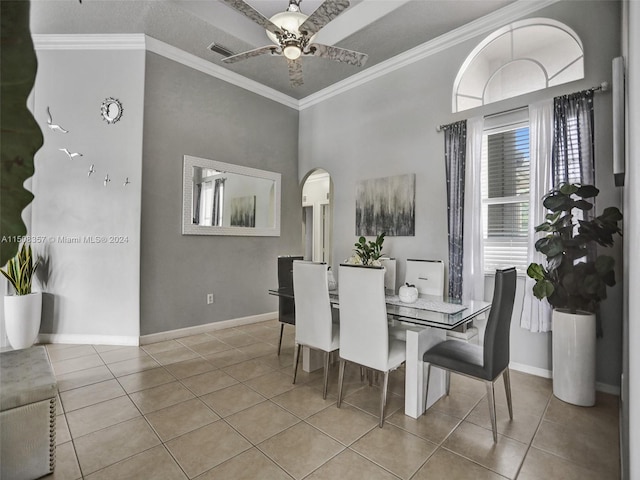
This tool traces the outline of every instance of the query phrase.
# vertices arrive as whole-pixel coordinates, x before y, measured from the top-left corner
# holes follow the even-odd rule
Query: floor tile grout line
[[[502,477],[508,478],[493,469],[479,463],[475,460],[452,450],[444,445],[445,441],[464,423],[474,410],[487,396],[485,392],[473,406],[447,435],[438,446],[438,448],[442,448],[453,454],[454,454],[484,469],[494,473]],[[490,432],[491,430],[485,428],[470,421],[471,424]],[[506,436],[498,432],[498,435],[505,438],[516,441],[516,440]],[[420,468],[422,468],[428,461],[427,459]],[[518,470],[514,479],[517,477]],[[523,460],[526,458],[526,452]],[[517,442],[523,444],[522,442]]]
[[[183,472],[188,479],[189,477],[184,470],[177,460],[173,456],[156,430],[151,424],[148,420],[145,415],[140,408],[131,397],[129,393],[125,391],[127,396],[129,400],[139,412],[140,416],[146,423],[159,442],[159,445],[161,445],[167,450],[178,466]],[[136,453],[137,454],[127,456],[111,464],[104,467],[103,470],[117,464],[125,461],[158,446],[157,444],[153,446]],[[133,419],[129,419],[110,426],[118,425],[134,419],[139,417],[134,417]],[[116,376],[116,379],[124,391],[124,388]],[[104,430],[110,427],[105,427],[100,430]],[[136,373],[140,373],[146,371],[144,370]],[[92,471],[90,474],[97,473]],[[172,374],[168,370],[167,373]],[[79,460],[78,458],[78,463],[80,463]],[[83,476],[84,479],[84,473]]]
[[[273,399],[279,395],[275,395],[265,399],[294,415],[295,417],[301,420],[294,425],[298,425],[303,422],[315,429],[319,431],[324,435],[326,435],[336,441],[344,447],[341,451],[349,450],[361,456],[361,455],[356,452],[351,448],[355,442],[356,442],[361,438],[369,433],[373,428],[370,429],[349,445],[346,445],[338,440],[333,438],[332,436],[324,432],[318,428],[308,422],[308,419],[312,416],[322,411],[333,407],[329,405],[315,413],[311,415],[306,416],[305,418],[301,418],[293,412],[292,412],[281,405],[277,404]],[[436,444],[436,448],[425,461],[421,465],[416,472],[411,475],[414,476],[432,457],[434,453],[439,449],[437,448],[442,448],[447,451],[452,451],[443,445],[446,441],[453,433],[464,421],[468,421],[469,417],[471,413],[486,396],[487,395],[483,395],[465,415],[464,417],[457,422],[455,426],[449,432],[440,442],[441,443]],[[549,408],[550,403],[553,396],[549,396],[544,411],[540,417],[539,417],[535,432],[526,445],[527,445],[523,458],[520,462],[516,474],[516,478],[520,473],[525,461],[529,454],[531,448],[535,439],[538,434],[540,429],[543,424],[544,418]],[[268,354],[262,355],[255,357],[251,357],[235,363],[221,367],[220,367],[212,362],[203,355],[198,353],[194,351],[197,357],[204,360],[210,362],[213,367],[213,369],[218,370],[225,371],[222,369],[248,361],[252,361],[261,358],[259,357],[264,357],[269,356]],[[109,368],[109,364],[104,363],[104,359],[96,349],[93,345],[94,350],[102,362],[102,366],[106,366],[113,378],[107,379],[101,380],[101,381],[88,384],[81,387],[74,387],[77,388],[81,388],[85,386],[93,385],[101,383],[108,380],[115,379],[122,388],[122,384],[119,379],[126,376],[126,375],[121,375],[118,377],[116,377],[112,370]],[[169,364],[165,364],[158,362],[158,367],[162,367],[164,371],[165,371],[173,378],[177,381],[183,386],[188,389],[188,387],[181,382],[185,379],[190,377],[186,377],[179,379],[167,369],[167,366],[176,363],[181,363],[179,362],[173,362]],[[198,395],[192,392],[196,398],[198,398],[207,408],[220,417],[219,419],[224,421],[228,425],[230,424],[224,420],[226,419],[218,415],[218,414],[214,408],[207,404],[202,400],[202,397],[208,394]],[[165,442],[160,439],[158,434],[149,423],[144,414],[142,414],[140,410],[134,402],[134,404],[142,416],[150,427],[154,433],[158,437],[160,444],[164,445],[164,448],[168,450],[166,446],[166,442]],[[269,366],[274,372],[280,372],[286,375],[290,372],[286,371],[292,367],[286,366],[279,368],[273,367],[271,363]],[[76,438],[72,435],[70,435],[76,459],[77,464],[78,462],[78,467],[80,467],[79,459],[78,459],[76,447]],[[308,386],[311,388],[318,389],[318,385],[309,385],[309,383],[314,381],[314,378],[302,384],[298,385],[292,388],[298,388],[302,386]],[[248,385],[245,384],[245,381],[249,381],[259,377],[260,376],[249,379],[244,381],[240,381],[240,380],[236,378],[238,380],[239,384],[256,391],[259,395],[264,396],[257,390],[252,388]],[[405,432],[409,434],[417,437],[422,439],[422,437],[402,428],[401,426],[397,425],[390,421],[389,423]],[[371,413],[355,405],[349,404],[358,410],[370,416],[374,416]],[[141,373],[149,369],[145,369],[143,370],[137,371],[129,373],[128,375],[134,374]],[[62,399],[58,393],[61,409],[64,410],[62,403]],[[249,440],[248,440],[249,444],[261,451],[260,449]],[[66,422],[67,412],[63,411],[62,414]],[[154,361],[158,361],[152,355],[145,351],[145,353],[154,359]],[[569,463],[576,464],[572,461],[563,457],[558,457],[571,462]],[[184,347],[189,349],[193,351],[189,346],[184,345],[180,344]],[[65,372],[68,373],[73,373],[79,371],[86,370],[82,369],[71,372]],[[130,393],[125,391],[127,396],[130,398]],[[234,349],[239,351],[239,348],[231,346]],[[123,459],[114,463],[118,463],[127,459]],[[451,452],[456,455],[460,455],[459,453]],[[477,464],[474,460],[468,459],[474,463]],[[486,469],[487,467],[480,465],[481,467]],[[262,343],[268,344],[268,342],[264,341]],[[390,414],[386,417],[388,418],[393,414]],[[233,386],[224,387],[224,388],[229,388]],[[283,469],[276,463],[281,470]],[[231,425],[230,427],[235,431],[235,430]],[[227,374],[234,378],[233,375]],[[142,453],[143,452],[139,452],[135,455]],[[324,464],[330,460],[326,460]],[[245,334],[250,335],[250,332]],[[467,457],[462,456],[463,459]],[[49,353],[48,349],[47,351],[48,355]],[[88,368],[94,368],[93,366]],[[152,386],[147,388],[153,388]],[[247,438],[244,435],[243,438]],[[280,394],[287,393],[283,392]],[[241,413],[239,412],[233,412],[236,413]],[[68,390],[73,390],[72,388]],[[168,406],[164,408],[169,408]],[[122,423],[121,421],[117,423]],[[262,453],[266,455],[263,451]],[[229,460],[228,458],[225,462]],[[242,435],[239,432],[237,433]],[[223,389],[219,389],[218,391]],[[339,453],[335,455],[339,455]],[[335,456],[331,458],[335,458]],[[289,475],[288,473],[287,471],[287,475]],[[173,456],[170,457],[174,458]],[[269,459],[272,461],[274,460]],[[491,469],[488,470],[492,471]],[[287,428],[293,428],[292,427]],[[269,458],[267,454],[268,459]],[[82,474],[82,468],[81,471]],[[242,348],[244,347],[239,347]],[[78,358],[80,357],[75,357]],[[268,372],[271,373],[273,372]],[[60,374],[63,375],[65,374]],[[61,393],[63,392],[58,392]],[[134,393],[136,392],[131,392]],[[177,402],[180,403],[182,402]],[[107,428],[109,427],[104,427]],[[83,437],[78,437],[81,438]],[[507,437],[510,438],[512,437]],[[150,447],[153,448],[155,447]],[[131,457],[126,457],[129,458]],[[317,467],[320,468],[322,467]]]
[[[562,425],[560,423],[545,419],[546,414],[550,406],[554,396],[552,392],[548,399],[548,401],[535,432],[533,436],[529,447],[518,472],[519,475],[521,469],[528,454],[531,448],[535,448],[543,452],[552,456],[563,460],[571,464],[581,468],[585,468],[575,461],[571,459],[557,454],[556,452],[548,450],[543,447],[537,447],[532,445],[538,432],[544,422],[546,422],[558,425]]]
[[[118,383],[125,393],[126,394],[122,396],[127,396],[136,408],[140,414],[140,415],[145,421],[152,431],[157,438],[160,443],[160,444],[165,445],[165,448],[167,448],[164,441],[161,439],[157,431],[155,430],[146,417],[141,411],[139,406],[134,402],[129,393],[125,391],[123,386],[119,380],[119,378],[123,377],[128,375],[121,375],[120,377],[116,377],[114,373],[109,367],[101,356],[99,355],[100,358],[103,363],[104,366],[109,370],[113,377]],[[169,371],[166,367],[166,366],[171,364],[163,364],[159,362],[159,368],[160,367],[164,369],[164,370],[184,387],[188,389],[188,387],[182,383],[181,379],[179,379]],[[75,446],[75,443],[73,435],[69,435],[71,436],[71,441],[73,441],[74,448],[74,452],[76,457],[76,461],[83,477],[81,478],[84,478],[84,474],[81,467]],[[195,399],[196,398],[215,414],[220,418],[217,420],[224,420],[224,418],[220,417],[215,410],[210,407],[199,398],[201,397],[194,393],[196,392],[190,392],[195,395]],[[116,464],[129,459],[136,455],[145,451],[150,450],[148,449],[147,449],[142,452],[139,452],[134,455],[128,456],[125,458],[119,460],[113,464],[103,467],[106,468]],[[116,424],[101,428],[95,432],[91,432],[87,434],[86,435],[89,435],[89,434],[98,432],[105,429],[125,422],[129,420],[126,420],[122,422],[117,422]],[[137,372],[133,372],[130,374],[142,373],[146,371],[151,369],[145,369]],[[145,353],[153,358],[155,362],[159,361],[157,359],[153,357],[153,355],[145,351]],[[195,353],[200,357],[206,360],[204,357],[197,352],[193,352]],[[235,430],[232,425],[225,421],[225,423]],[[253,446],[255,446],[248,438],[246,440]],[[220,368],[216,368],[214,364],[215,369],[221,370]],[[65,418],[66,421],[66,412],[64,412]],[[178,462],[178,466],[182,469],[182,468]],[[175,363],[181,363],[179,362],[172,362],[172,364]],[[84,436],[86,436],[84,435],[81,436],[76,438],[80,438]],[[231,348],[233,348],[237,350],[236,346]],[[241,435],[243,435],[238,431],[237,433]],[[91,472],[91,474],[95,473],[96,472]],[[169,408],[171,406],[169,406],[165,408]],[[186,476],[186,472],[183,471]],[[296,424],[300,423],[301,422],[297,422]],[[243,438],[247,438],[246,437],[243,436]],[[112,362],[115,363],[119,363],[117,362]],[[95,382],[98,383],[102,383],[100,382]],[[153,387],[148,387],[151,388],[155,388]],[[131,392],[134,393],[138,393],[136,392]],[[248,360],[252,360],[254,359],[250,359]],[[154,368],[158,368],[158,367],[154,367]],[[190,377],[186,377],[184,378],[188,378]],[[179,402],[177,403],[181,403],[183,402]],[[153,448],[155,447],[151,447],[149,448]],[[274,403],[275,405],[275,402],[271,402]],[[96,353],[98,353],[97,350]],[[185,347],[188,348],[190,347]],[[110,380],[112,379],[107,379]],[[243,382],[238,382],[241,383]],[[78,387],[81,388],[83,387]],[[211,393],[213,392],[208,392]],[[58,395],[59,397],[59,392]],[[102,402],[97,402],[100,403]],[[176,437],[177,438],[180,436]],[[177,463],[177,458],[176,461]]]
[[[538,422],[534,433],[529,442],[525,451],[525,454],[522,459],[518,466],[514,479],[517,479],[520,473],[528,455],[532,447],[536,436],[544,420],[544,418],[549,407],[553,395],[552,394],[547,398],[547,402]]]

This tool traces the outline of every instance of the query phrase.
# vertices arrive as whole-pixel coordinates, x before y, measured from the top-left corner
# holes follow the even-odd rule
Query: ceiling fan
[[[346,9],[349,5],[349,0],[325,0],[309,17],[300,11],[300,0],[289,0],[289,5],[286,11],[276,14],[269,19],[264,16],[243,0],[221,0],[226,4],[243,14],[267,30],[266,33],[273,44],[223,58],[223,62],[232,63],[265,54],[284,56],[288,63],[290,82],[292,86],[299,86],[303,84],[303,79],[301,57],[306,56],[322,57],[356,66],[364,66],[368,56],[365,54],[333,46],[314,43],[315,34],[323,27]]]

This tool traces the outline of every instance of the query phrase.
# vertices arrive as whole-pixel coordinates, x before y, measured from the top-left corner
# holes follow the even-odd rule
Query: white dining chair
[[[432,295],[443,298],[445,293],[445,274],[444,263],[440,260],[407,259],[406,264],[405,282],[416,286],[420,294]],[[447,331],[447,335],[448,339],[454,339],[477,344],[479,339],[478,334],[478,329],[473,326],[465,326],[458,331],[456,330]]]
[[[396,270],[397,263],[395,258],[382,257],[379,260],[381,264],[385,270],[385,290],[388,292],[396,292]]]
[[[434,295],[443,297],[444,293],[444,263],[439,260],[426,260],[408,259],[406,262],[405,282],[414,285],[418,290],[420,294]]]
[[[345,369],[347,361],[385,374],[381,390],[379,427],[383,427],[387,397],[389,372],[395,370],[406,361],[406,342],[389,337],[385,297],[384,270],[380,267],[352,265],[340,265],[339,270],[340,324],[340,359],[338,396],[337,407],[341,407]]]
[[[293,384],[295,385],[301,348],[304,346],[324,352],[324,373],[323,400],[327,397],[330,353],[336,351],[340,345],[340,327],[339,322],[333,320],[333,316],[337,314],[338,310],[332,308],[329,297],[327,268],[327,264],[302,261],[293,261],[293,279],[295,295],[296,323]]]

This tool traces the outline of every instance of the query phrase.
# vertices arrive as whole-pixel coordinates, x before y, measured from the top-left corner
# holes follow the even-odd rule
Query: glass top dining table
[[[448,330],[452,330],[466,324],[479,315],[488,311],[492,303],[478,300],[464,301],[436,296],[421,294],[415,303],[404,303],[392,291],[387,291],[385,295],[387,314],[400,321],[426,327],[433,327]],[[292,288],[280,288],[278,289],[269,289],[269,294],[288,298],[295,298]],[[330,302],[335,306],[339,306],[339,298],[337,290],[329,292]]]
[[[402,303],[394,292],[388,290],[385,295],[387,314],[392,317],[391,321],[410,324],[406,330],[405,395],[405,414],[413,418],[417,418],[440,397],[445,394],[445,378],[444,371],[434,368],[429,378],[429,398],[424,398],[425,369],[423,359],[424,352],[436,344],[446,340],[446,332],[460,327],[460,330],[465,331],[467,325],[476,317],[490,310],[491,302],[476,300],[462,302],[437,296],[421,295],[415,303]],[[269,294],[287,298],[294,298],[293,288],[269,289]],[[330,291],[330,302],[339,309],[339,297],[337,291]]]

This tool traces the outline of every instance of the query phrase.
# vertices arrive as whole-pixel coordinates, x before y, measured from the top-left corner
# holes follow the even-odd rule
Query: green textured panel
[[[31,112],[27,109],[26,100],[34,84],[37,67],[37,61],[29,29],[29,11],[30,3],[25,1],[2,0],[0,4],[1,21],[0,92],[0,209],[1,216],[0,235],[0,266],[4,264],[17,253],[19,237],[25,235],[26,227],[21,218],[21,213],[33,198],[32,194],[23,187],[24,181],[34,174],[34,155],[43,143],[42,133]]]

